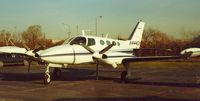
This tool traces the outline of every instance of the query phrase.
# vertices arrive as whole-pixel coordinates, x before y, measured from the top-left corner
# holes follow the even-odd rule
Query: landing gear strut
[[[128,63],[124,63],[123,66],[124,64],[125,69],[126,70],[122,71],[121,76],[121,82],[123,83],[127,83],[128,81],[128,77],[132,76],[131,75],[131,73],[128,68]]]
[[[50,83],[51,81],[50,74],[46,73],[45,72],[44,79],[44,84],[46,85]]]
[[[44,78],[44,84],[46,85],[50,83],[51,81],[51,77],[49,73],[49,65],[47,65],[46,68]]]
[[[125,83],[127,82],[127,74],[128,72],[127,71],[123,71],[121,74],[121,81]]]

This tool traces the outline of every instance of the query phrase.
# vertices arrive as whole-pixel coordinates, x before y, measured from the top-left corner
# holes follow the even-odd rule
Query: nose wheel
[[[50,64],[46,65],[45,71],[44,78],[43,77],[44,83],[45,85],[50,84],[51,80],[51,77],[49,73],[49,68],[51,67],[48,65]]]
[[[50,75],[49,73],[45,73],[44,78],[44,83],[45,85],[50,84],[51,80]]]

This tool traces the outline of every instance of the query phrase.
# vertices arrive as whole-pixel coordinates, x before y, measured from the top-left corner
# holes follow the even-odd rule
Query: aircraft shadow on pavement
[[[44,75],[45,74],[41,72],[35,73],[31,72],[23,73],[11,73],[1,72],[0,75],[0,80],[9,81],[28,81],[43,80]],[[92,76],[95,72],[96,71],[85,69],[74,69],[70,68],[66,70],[62,70],[62,74],[63,74],[61,78],[57,79],[60,80],[66,80],[64,81],[68,80],[73,81],[82,80],[91,79],[95,77],[93,76]],[[50,75],[51,73],[52,80],[58,80],[53,77],[53,73],[51,71]]]
[[[173,99],[165,98],[154,96],[149,96],[145,97],[106,97],[94,98],[96,97],[88,98],[63,98],[52,100],[55,101],[198,101],[198,100],[182,99],[175,99],[175,98]]]
[[[183,83],[171,82],[167,82],[149,81],[144,81],[140,80],[143,78],[132,78],[127,80],[129,81],[122,82],[119,76],[117,77],[113,77],[100,75],[99,78],[99,80],[110,80],[119,83],[131,84],[144,85],[161,86],[167,86],[182,87],[199,88],[200,86],[200,84],[196,83]],[[95,74],[96,73],[95,70],[87,69],[79,69],[69,68],[65,70],[62,70],[62,74],[63,74],[61,78],[57,79],[56,80],[53,76],[53,73],[51,72],[53,82],[54,81],[79,81],[90,80],[94,80],[96,79]],[[30,81],[43,80],[44,73],[27,73],[8,73],[0,72],[0,79],[4,81]],[[114,72],[119,72],[117,71],[116,71]],[[112,70],[111,72],[113,72]]]

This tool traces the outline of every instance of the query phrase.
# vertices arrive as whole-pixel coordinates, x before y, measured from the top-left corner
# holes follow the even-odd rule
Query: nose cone
[[[42,51],[39,55],[41,59],[47,62],[56,63],[70,63],[72,62],[74,58],[73,51],[72,47],[64,45],[60,45],[62,46],[57,46],[50,48],[47,49]]]
[[[182,55],[186,55],[184,54],[188,51],[186,49],[184,50],[182,50],[180,54]]]

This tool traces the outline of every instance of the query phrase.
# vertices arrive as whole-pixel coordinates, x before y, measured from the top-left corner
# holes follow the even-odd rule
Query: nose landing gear
[[[47,85],[51,82],[51,77],[49,73],[49,67],[51,66],[47,65],[46,68],[44,77],[43,81],[44,79],[44,84]]]
[[[49,72],[50,67],[49,63],[46,67],[44,78],[43,81],[44,79],[44,83],[45,85],[50,84],[51,80],[51,76]],[[53,72],[54,77],[57,79],[61,77],[62,75],[61,69],[59,68],[55,68]]]

